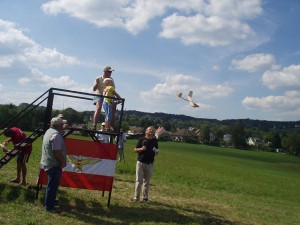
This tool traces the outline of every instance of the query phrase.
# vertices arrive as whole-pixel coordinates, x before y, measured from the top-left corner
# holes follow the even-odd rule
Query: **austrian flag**
[[[67,151],[67,166],[63,168],[60,186],[75,188],[95,190],[110,191],[112,190],[113,180],[115,171],[117,154],[117,148],[115,144],[109,144],[89,141],[73,139],[65,138],[65,144]],[[42,180],[43,185],[47,183],[47,179],[46,174]]]

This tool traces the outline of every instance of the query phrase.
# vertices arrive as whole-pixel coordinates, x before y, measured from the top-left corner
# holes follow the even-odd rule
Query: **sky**
[[[91,93],[96,77],[101,76],[103,68],[108,65],[115,69],[111,76],[115,79],[116,90],[125,101],[124,109],[148,112],[159,112],[203,118],[223,120],[230,119],[253,119],[273,121],[300,121],[300,0],[130,0],[82,0],[78,1],[68,0],[0,0],[0,104],[10,104],[31,103],[51,87]],[[68,98],[56,97],[53,107],[60,110],[70,107],[79,111],[94,110],[93,102]],[[175,96],[180,92],[185,99],[191,89],[193,93],[193,100],[201,107],[193,108],[185,101]]]

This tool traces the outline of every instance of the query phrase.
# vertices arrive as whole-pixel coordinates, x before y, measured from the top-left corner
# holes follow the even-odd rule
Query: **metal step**
[[[31,144],[39,137],[43,134],[43,129],[41,128],[39,128],[29,136],[21,143],[13,149],[6,153],[0,160],[0,169],[19,153],[21,151],[27,147],[27,146]]]

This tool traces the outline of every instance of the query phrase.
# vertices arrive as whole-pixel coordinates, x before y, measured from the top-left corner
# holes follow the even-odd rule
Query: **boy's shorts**
[[[17,162],[29,163],[28,162],[29,158],[31,153],[27,154],[18,154],[17,157]]]
[[[97,102],[103,103],[103,96],[94,96],[93,101],[93,103],[95,106]]]
[[[112,120],[112,107],[109,103],[105,101],[103,104],[103,108],[105,112],[105,121]]]

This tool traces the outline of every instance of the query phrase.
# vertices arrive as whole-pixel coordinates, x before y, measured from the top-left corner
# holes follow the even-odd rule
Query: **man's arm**
[[[140,148],[134,148],[134,152],[137,153],[138,153],[142,152],[146,150],[146,146],[144,146]]]
[[[62,153],[62,150],[58,149],[54,150],[53,149],[54,154],[57,160],[58,159],[60,162],[61,168],[64,168],[66,165],[66,161]]]
[[[121,99],[121,97],[114,89],[113,95],[116,97]]]
[[[99,78],[96,78],[95,82],[93,86],[93,91],[96,91],[98,86],[99,80]]]

